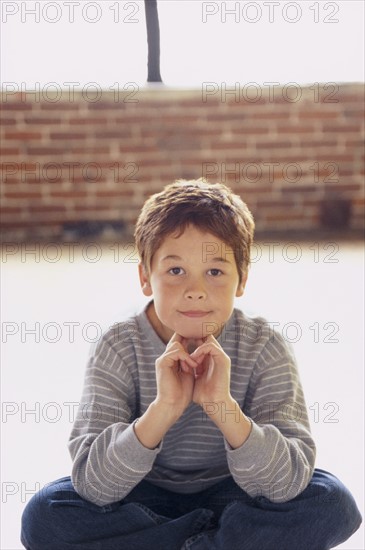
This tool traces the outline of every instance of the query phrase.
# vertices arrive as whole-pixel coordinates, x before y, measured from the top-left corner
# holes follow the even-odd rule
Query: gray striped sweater
[[[156,396],[155,360],[163,353],[166,347],[153,328],[146,315],[148,303],[140,313],[114,325],[104,332],[92,351],[87,364],[83,393],[68,445],[73,463],[71,477],[74,488],[83,498],[99,506],[107,505],[122,499],[143,479],[163,488],[180,493],[196,493],[230,476],[252,497],[263,496],[274,502],[284,502],[293,498],[306,488],[313,473],[315,458],[315,445],[311,436],[306,406],[292,348],[276,330],[262,317],[249,317],[236,307],[217,340],[231,359],[231,395],[252,423],[252,429],[248,438],[240,448],[232,449],[220,431],[199,405],[192,402],[155,449],[148,449],[140,443],[133,429],[134,423],[146,410]],[[235,414],[235,410],[217,412],[217,414]]]

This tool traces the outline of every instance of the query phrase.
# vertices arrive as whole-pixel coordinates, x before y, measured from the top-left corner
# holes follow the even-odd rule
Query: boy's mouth
[[[209,314],[210,313],[209,311],[195,310],[191,310],[187,311],[182,311],[178,312],[188,317],[203,317]]]

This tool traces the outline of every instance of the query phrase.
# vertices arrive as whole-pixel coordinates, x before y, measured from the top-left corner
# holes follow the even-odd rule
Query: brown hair
[[[163,191],[154,194],[146,200],[137,221],[134,235],[140,258],[146,272],[150,273],[153,256],[166,236],[179,231],[178,236],[182,234],[187,225],[191,224],[200,229],[209,232],[217,237],[233,249],[240,283],[247,272],[250,265],[250,253],[255,225],[252,214],[241,198],[225,185],[220,183],[212,184],[206,183],[201,178],[197,180],[179,180],[164,187]]]

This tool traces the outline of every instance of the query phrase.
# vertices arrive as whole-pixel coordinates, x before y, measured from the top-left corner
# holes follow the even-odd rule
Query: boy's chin
[[[201,333],[203,332],[191,331],[181,331],[179,334],[184,338],[187,340],[198,340],[203,338],[205,336]]]
[[[184,338],[188,340],[197,340],[202,339],[212,333],[210,332],[205,331],[202,327],[189,327],[183,326],[185,327],[176,327],[176,332],[182,336]]]

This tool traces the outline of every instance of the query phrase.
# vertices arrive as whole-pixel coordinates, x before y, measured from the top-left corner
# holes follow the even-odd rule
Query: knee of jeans
[[[329,515],[331,524],[334,525],[341,526],[347,533],[348,538],[360,527],[362,521],[362,517],[358,508],[355,500],[351,493],[343,483],[334,476],[331,476],[324,485],[322,482],[318,496],[320,509]]]
[[[69,487],[70,482],[68,478],[63,478],[45,486],[45,487],[35,494],[32,497],[23,510],[21,521],[21,541],[26,548],[37,548],[38,550],[45,549],[49,550],[52,539],[52,527],[50,503],[55,493],[60,490],[60,487]]]
[[[340,484],[339,495],[339,508],[338,513],[339,521],[342,521],[342,523],[348,530],[348,536],[351,536],[360,526],[362,522],[362,517],[359,510],[355,500],[353,496],[350,492],[344,485]]]
[[[51,544],[51,528],[47,521],[47,498],[40,492],[34,495],[27,504],[23,511],[21,521],[21,541],[26,548],[36,548],[40,550],[44,548],[44,550]],[[47,542],[45,538],[48,532],[50,538]]]

